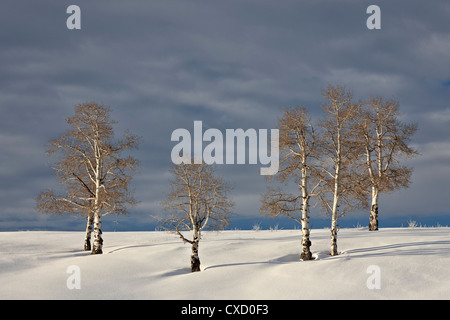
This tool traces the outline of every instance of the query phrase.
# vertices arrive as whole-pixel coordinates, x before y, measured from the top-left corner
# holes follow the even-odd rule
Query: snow
[[[42,231],[18,232],[0,232],[0,299],[226,299],[450,299],[450,228],[386,228],[372,233],[365,229],[341,229],[338,234],[338,256],[329,256],[330,231],[326,229],[315,229],[311,231],[312,250],[316,261],[299,261],[301,230],[271,230],[250,231],[238,230],[204,233],[199,248],[202,272],[190,273],[190,245],[184,243],[174,234],[159,231],[147,232],[104,232],[104,255],[91,255],[83,250],[84,232]],[[74,274],[67,271],[70,266],[78,266],[80,289],[68,289],[67,280]],[[379,277],[380,288],[370,286],[374,277]],[[373,265],[379,273],[373,273]]]

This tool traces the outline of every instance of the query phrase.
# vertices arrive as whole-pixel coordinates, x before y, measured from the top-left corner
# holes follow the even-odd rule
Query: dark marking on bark
[[[369,225],[369,231],[377,231],[378,229],[378,205],[372,205],[370,214]]]

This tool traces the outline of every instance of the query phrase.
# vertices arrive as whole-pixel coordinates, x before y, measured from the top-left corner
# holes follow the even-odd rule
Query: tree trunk
[[[304,218],[302,225],[302,252],[300,256],[301,261],[302,260],[313,260],[312,255],[310,250],[311,244],[310,237],[309,239],[310,234],[309,225],[309,217],[305,219]]]
[[[192,272],[196,272],[201,271],[200,268],[200,260],[198,254],[198,246],[199,242],[197,241],[195,241],[192,245],[191,265],[191,270]]]
[[[94,151],[96,159],[95,184],[95,189],[94,212],[93,216],[94,220],[94,237],[93,246],[91,254],[102,254],[102,248],[103,240],[101,236],[102,235],[101,226],[101,214],[102,210],[100,198],[101,179],[102,175],[103,164],[101,154],[99,150],[99,140],[97,134],[96,135],[94,145]]]
[[[337,244],[337,219],[334,218],[332,221],[331,236],[331,248],[330,252],[331,256],[335,256],[338,255]]]
[[[379,197],[378,190],[374,187],[372,187],[372,200],[370,213],[369,226],[369,231],[377,231],[378,229],[378,195]]]
[[[335,182],[333,198],[333,203],[331,215],[331,245],[330,254],[333,256],[338,255],[337,246],[337,227],[338,213],[338,209],[340,182],[339,172],[340,170],[340,165],[338,164],[335,175]]]
[[[339,173],[338,169],[336,173],[335,186],[333,204],[332,210],[331,233],[331,248],[330,253],[333,257],[334,256],[338,255],[337,244],[337,230],[338,224],[337,226],[338,214],[338,204],[339,198],[338,194],[339,190]]]
[[[337,133],[337,145],[336,156],[335,169],[334,182],[333,199],[333,203],[331,215],[331,246],[330,253],[332,257],[338,255],[337,246],[337,226],[339,201],[340,189],[341,188],[340,183],[340,178],[341,180],[340,174],[342,157],[341,156],[341,133],[339,125],[340,125],[338,120],[338,127],[339,129]]]
[[[93,216],[89,214],[87,217],[86,235],[85,237],[84,250],[86,251],[90,251],[91,249],[91,236],[92,232]]]
[[[311,242],[309,236],[310,236],[309,223],[309,199],[307,187],[307,177],[306,166],[302,170],[302,193],[303,199],[302,206],[302,251],[300,257],[301,260],[312,260],[312,255],[310,250]]]
[[[191,271],[193,272],[197,272],[201,271],[200,268],[200,261],[198,253],[199,240],[199,235],[197,230],[194,230],[193,241],[192,245],[191,264]]]
[[[102,254],[102,245],[103,243],[101,227],[101,216],[97,211],[94,216],[94,237],[93,246],[91,254]]]

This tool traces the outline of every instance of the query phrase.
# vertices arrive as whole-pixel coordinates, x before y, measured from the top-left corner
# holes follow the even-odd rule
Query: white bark
[[[103,243],[101,227],[101,216],[99,212],[97,211],[94,216],[94,239],[93,243],[92,254],[102,254],[102,245]]]
[[[372,188],[372,198],[370,214],[369,229],[370,231],[374,231],[378,230],[378,201],[379,193],[378,189],[374,186]]]
[[[335,189],[334,196],[332,211],[331,224],[331,247],[330,254],[333,256],[338,255],[337,246],[337,230],[338,224],[337,226],[338,214],[338,207],[339,195],[337,194],[337,190]],[[338,182],[336,182],[335,188],[337,188],[338,188]],[[338,179],[335,180],[338,181]]]
[[[95,174],[95,192],[94,215],[94,240],[91,254],[102,254],[102,248],[103,240],[101,236],[102,233],[101,228],[101,215],[102,207],[100,201],[100,188],[102,187],[101,183],[102,171],[102,164],[101,153],[99,147],[99,142],[97,136],[94,145],[94,150],[96,162],[96,166],[94,174]]]
[[[307,188],[308,184],[307,170],[305,166],[302,169],[302,210],[302,252],[300,258],[302,260],[312,260],[312,255],[310,249],[311,243],[310,239],[309,220],[309,200],[310,196]]]
[[[342,162],[341,153],[341,139],[340,124],[338,120],[337,129],[338,127],[337,136],[336,156],[335,165],[334,184],[333,199],[333,203],[331,215],[331,247],[330,254],[333,256],[338,255],[337,244],[337,230],[338,224],[337,226],[338,214],[338,207],[340,191],[340,178],[341,160]]]
[[[86,251],[90,251],[91,249],[91,237],[92,231],[93,217],[90,213],[87,218],[86,234],[85,239],[84,250]]]
[[[200,238],[200,231],[194,225],[193,232],[192,252],[191,259],[191,270],[192,272],[196,272],[200,271],[200,261],[198,253],[198,249]]]

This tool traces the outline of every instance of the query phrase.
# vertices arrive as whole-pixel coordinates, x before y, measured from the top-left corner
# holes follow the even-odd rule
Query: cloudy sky
[[[371,96],[396,97],[401,104],[402,121],[419,123],[419,130],[412,142],[422,155],[407,163],[415,168],[411,188],[381,197],[380,214],[392,217],[425,216],[442,220],[442,215],[449,214],[450,162],[450,3],[446,1],[343,1],[255,0],[199,1],[195,0],[65,1],[3,0],[0,18],[0,230],[76,228],[83,223],[80,218],[46,216],[35,211],[36,194],[48,188],[59,189],[45,153],[47,140],[60,136],[67,128],[64,119],[72,115],[74,104],[90,101],[111,105],[112,117],[119,121],[115,131],[120,134],[127,128],[144,139],[135,155],[142,163],[132,185],[140,204],[130,211],[130,216],[118,218],[119,225],[130,228],[151,225],[153,216],[161,214],[160,202],[167,194],[171,151],[175,143],[170,141],[171,132],[179,127],[193,131],[193,120],[202,120],[204,128],[275,128],[282,107],[304,106],[316,117],[320,116],[323,99],[320,92],[328,83],[345,85],[352,89],[356,99]],[[259,217],[260,198],[266,187],[264,178],[259,175],[259,165],[224,165],[218,169],[235,188],[231,195],[236,204],[235,210],[238,216]],[[367,7],[375,3],[381,7],[381,30],[370,30],[366,27]],[[81,30],[67,30],[67,6],[77,4],[81,9]],[[367,213],[355,213],[364,223]],[[111,221],[118,217],[109,216],[104,219]]]

